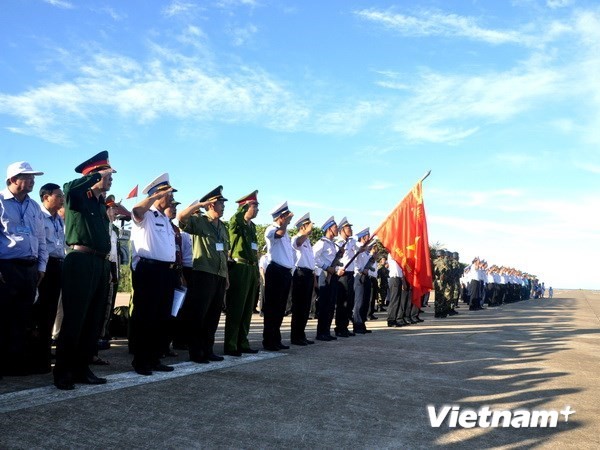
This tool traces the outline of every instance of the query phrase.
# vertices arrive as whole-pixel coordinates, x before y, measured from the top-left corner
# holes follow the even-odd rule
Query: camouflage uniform
[[[434,304],[435,316],[437,318],[445,318],[448,313],[448,283],[449,267],[444,255],[443,251],[437,251],[437,257],[434,262],[434,272],[435,280],[434,278],[435,300]]]

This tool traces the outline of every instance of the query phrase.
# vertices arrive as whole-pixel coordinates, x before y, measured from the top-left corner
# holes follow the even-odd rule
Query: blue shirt
[[[44,221],[46,242],[46,246],[49,257],[64,259],[65,255],[65,246],[64,223],[61,217],[56,213],[53,217],[42,204],[42,213],[44,217]]]
[[[40,206],[27,195],[21,204],[7,187],[0,192],[0,259],[15,259],[38,258],[38,271],[45,272],[48,256],[46,245],[46,238],[43,215]]]

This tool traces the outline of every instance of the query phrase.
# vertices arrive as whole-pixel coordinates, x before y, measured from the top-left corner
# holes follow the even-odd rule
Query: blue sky
[[[261,207],[257,222],[269,223],[269,211],[286,200],[298,217],[309,211],[318,225],[331,215],[348,216],[357,231],[367,226],[375,229],[408,190],[429,168],[433,172],[423,185],[431,240],[461,253],[462,262],[480,256],[495,264],[512,266],[536,274],[550,286],[570,288],[600,288],[596,261],[599,254],[600,100],[600,8],[597,2],[571,0],[455,1],[276,1],[264,0],[146,1],[4,0],[0,22],[0,167],[22,159],[47,173],[36,182],[65,182],[75,177],[74,166],[105,148],[116,170],[112,193],[122,199],[138,183],[141,189],[161,172],[169,172],[178,200],[186,205],[220,184],[231,201],[258,188]],[[229,202],[224,218],[232,215],[236,204]]]

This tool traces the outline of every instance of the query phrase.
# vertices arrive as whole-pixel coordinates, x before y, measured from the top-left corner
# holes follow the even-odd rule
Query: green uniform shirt
[[[232,259],[241,259],[241,262],[258,265],[258,255],[256,227],[253,222],[247,223],[243,216],[248,209],[244,207],[238,209],[229,222],[229,240],[232,247]],[[251,248],[254,243],[255,249]]]
[[[90,188],[102,179],[100,173],[94,173],[64,184],[65,206],[65,240],[68,245],[83,245],[99,252],[108,254],[111,249],[111,244],[109,230],[109,222],[103,197],[97,199]]]
[[[180,228],[193,236],[193,270],[198,270],[217,275],[223,277],[227,277],[228,270],[227,265],[227,256],[229,249],[228,233],[224,224],[219,220],[215,226],[206,215],[192,215],[187,222],[180,222]],[[217,249],[222,245],[222,250]]]

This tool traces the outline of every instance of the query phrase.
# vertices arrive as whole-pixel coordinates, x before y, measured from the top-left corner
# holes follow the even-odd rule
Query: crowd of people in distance
[[[193,363],[204,364],[225,360],[213,350],[221,313],[225,312],[224,355],[235,357],[259,352],[248,341],[251,320],[258,301],[263,319],[262,350],[275,352],[295,346],[304,346],[371,333],[366,322],[378,319],[374,312],[387,312],[387,327],[403,327],[424,322],[420,315],[428,304],[429,294],[415,299],[409,282],[398,262],[371,236],[369,228],[356,232],[347,217],[337,220],[331,216],[317,228],[308,212],[296,220],[286,201],[271,211],[272,222],[264,231],[265,248],[262,257],[255,220],[259,211],[258,190],[237,199],[237,209],[227,224],[222,220],[227,200],[220,185],[180,211],[167,173],[160,174],[142,190],[144,197],[129,211],[108,194],[115,172],[104,150],[75,167],[78,177],[61,185],[50,181],[39,189],[40,204],[31,197],[37,176],[44,175],[23,160],[7,166],[6,188],[0,191],[0,377],[52,372],[54,385],[61,390],[73,390],[76,384],[105,384],[107,380],[92,373],[91,366],[107,364],[97,352],[110,346],[110,328],[122,263],[131,266],[132,299],[128,330],[128,345],[134,371],[143,377],[176,369],[163,358],[176,355],[175,350],[186,350]],[[474,310],[520,300],[544,294],[544,286],[531,276],[509,267],[489,266],[477,257],[466,267],[459,262],[459,254],[440,250],[432,258],[435,298],[435,319],[456,315],[461,297]],[[123,229],[114,225],[119,220],[132,223],[127,249],[122,248]],[[286,314],[291,314],[290,343],[282,341],[281,325]],[[307,323],[311,316],[317,320],[316,335],[307,336]],[[51,354],[54,340],[57,352]]]

